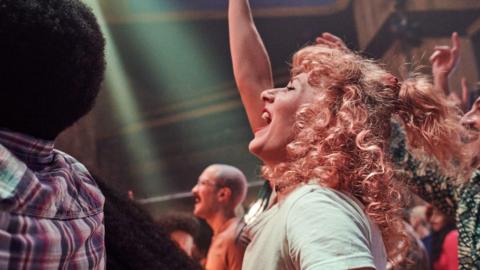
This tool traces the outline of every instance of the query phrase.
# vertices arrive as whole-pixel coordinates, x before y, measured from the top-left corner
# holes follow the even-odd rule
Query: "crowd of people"
[[[0,182],[0,269],[378,269],[480,269],[480,174],[477,170],[480,130],[480,99],[470,102],[465,81],[461,97],[448,89],[449,76],[459,61],[460,42],[457,33],[452,33],[452,46],[436,46],[431,58],[433,80],[426,75],[416,74],[402,81],[377,63],[348,48],[339,37],[327,32],[316,38],[314,43],[295,52],[291,62],[291,79],[286,86],[275,88],[269,56],[253,20],[248,0],[230,0],[228,6],[229,37],[234,77],[254,137],[248,149],[263,162],[262,175],[272,192],[263,192],[268,203],[245,219],[242,210],[247,191],[247,179],[240,170],[231,165],[212,164],[202,172],[192,190],[195,201],[193,214],[167,215],[156,221],[132,200],[121,195],[103,181],[70,155],[55,149],[54,142],[57,135],[90,111],[99,92],[105,69],[105,41],[94,14],[80,0],[0,0],[0,101]],[[205,220],[212,230],[209,251],[200,249],[198,244],[199,224],[197,218]],[[419,196],[412,205],[409,193]]]

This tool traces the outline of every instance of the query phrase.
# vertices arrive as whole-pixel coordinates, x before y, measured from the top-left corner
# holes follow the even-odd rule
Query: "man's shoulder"
[[[245,224],[241,218],[235,218],[224,231],[220,233],[214,237],[213,241],[220,246],[223,246],[229,249],[233,248],[236,249],[240,248],[241,250],[245,245],[243,240],[242,242],[241,236],[242,230]]]
[[[99,213],[103,211],[104,196],[86,167],[70,155],[58,150],[54,150],[54,159],[49,165],[38,168],[29,166],[18,158],[7,148],[0,144],[0,210],[30,216],[37,216],[45,218],[54,218],[65,219],[80,218]]]
[[[70,166],[71,166],[72,169],[75,169],[81,171],[88,172],[88,170],[82,163],[72,156],[71,155],[56,148],[52,151],[54,151],[57,163],[60,160],[62,160],[62,162]]]
[[[226,229],[218,235],[220,237],[216,237],[224,241],[230,241],[230,242],[235,240],[236,236],[240,231],[243,223],[242,219],[236,217],[232,221],[231,219],[230,223]]]
[[[304,212],[302,211],[324,212],[328,210],[341,210],[341,212],[348,212],[363,213],[362,205],[355,199],[351,196],[340,191],[318,185],[319,184],[310,184],[302,187],[296,192],[290,196],[286,198],[285,202],[288,206],[286,210],[289,212],[295,211]]]
[[[363,210],[363,205],[350,195],[336,190],[316,185],[311,185],[304,187],[305,192],[296,198],[291,204],[286,215],[286,227],[289,235],[302,234],[306,232],[301,229],[307,230],[310,228],[316,228],[317,224],[322,224],[324,234],[344,232],[350,232],[354,230],[363,234],[368,234],[371,230],[371,225],[369,219]]]

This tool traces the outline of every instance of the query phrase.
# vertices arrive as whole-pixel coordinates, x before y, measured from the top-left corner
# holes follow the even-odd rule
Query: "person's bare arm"
[[[434,51],[430,58],[430,62],[432,63],[432,73],[434,81],[434,87],[439,90],[443,90],[443,91],[447,97],[450,93],[448,83],[448,78],[450,74],[454,69],[458,62],[459,57],[460,45],[460,41],[457,33],[453,32],[451,37],[452,43],[452,47],[446,46],[435,46]]]
[[[231,54],[235,79],[239,91],[253,132],[264,125],[261,115],[264,106],[262,101],[260,95],[263,90],[273,88],[273,81],[270,61],[267,52],[260,36],[254,24],[248,0],[229,0],[228,18],[229,24],[229,34]]]
[[[469,90],[467,82],[467,79],[464,77],[462,77],[461,82],[461,107],[464,112],[466,112],[469,108],[468,109],[469,99]]]

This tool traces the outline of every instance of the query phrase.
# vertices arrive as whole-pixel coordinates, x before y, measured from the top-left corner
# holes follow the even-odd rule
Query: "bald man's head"
[[[196,185],[192,188],[192,192],[195,199],[194,215],[201,218],[207,219],[220,211],[229,210],[227,211],[233,210],[242,203],[245,198],[247,189],[247,182],[243,173],[238,169],[232,166],[221,164],[214,164],[207,167],[201,174]]]
[[[214,164],[207,167],[204,172],[208,170],[213,172],[214,180],[217,187],[225,187],[231,189],[231,202],[233,207],[235,207],[239,204],[243,202],[246,196],[247,190],[247,181],[245,175],[237,168],[229,165],[221,164]]]

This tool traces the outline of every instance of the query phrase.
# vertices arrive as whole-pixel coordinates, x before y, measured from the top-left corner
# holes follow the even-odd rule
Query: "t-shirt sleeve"
[[[288,248],[291,257],[295,264],[300,265],[301,270],[322,269],[351,269],[365,267],[375,268],[373,256],[369,247],[370,243],[369,238],[370,233],[368,221],[349,204],[335,201],[335,197],[327,194],[323,195],[317,193],[310,194],[296,201],[289,211],[286,225]]]

